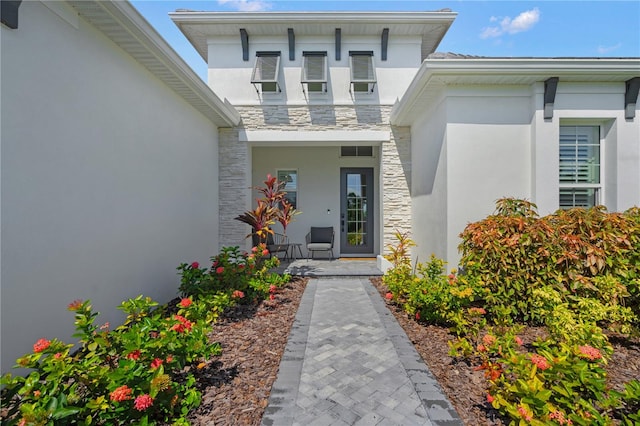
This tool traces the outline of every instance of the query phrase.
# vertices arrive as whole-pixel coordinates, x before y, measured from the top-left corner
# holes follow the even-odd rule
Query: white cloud
[[[616,45],[608,46],[600,46],[597,48],[598,54],[606,54],[619,49],[621,46],[622,48],[622,43],[617,43]]]
[[[227,6],[242,12],[254,12],[263,11],[271,9],[272,5],[266,1],[260,0],[218,0],[218,4]]]
[[[504,34],[513,34],[530,30],[540,19],[540,12],[538,8],[535,8],[521,13],[513,19],[510,17],[505,17],[501,18],[493,16],[490,18],[490,22],[500,22],[500,26],[491,26],[483,29],[480,35],[481,38],[489,38],[498,37]]]

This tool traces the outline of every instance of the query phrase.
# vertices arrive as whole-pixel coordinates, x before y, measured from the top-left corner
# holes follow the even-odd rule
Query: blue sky
[[[448,1],[357,0],[353,1],[219,0],[179,1],[139,0],[130,2],[206,82],[206,64],[169,18],[168,13],[180,8],[205,11],[430,11],[448,8],[459,14],[437,50],[473,55],[507,57],[517,56],[538,57],[640,57],[640,0],[620,1],[484,1],[480,0]]]

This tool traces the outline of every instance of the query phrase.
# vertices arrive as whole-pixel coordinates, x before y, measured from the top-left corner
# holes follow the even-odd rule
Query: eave
[[[560,83],[569,82],[597,83],[624,82],[640,75],[640,58],[466,58],[464,59],[429,59],[425,60],[405,93],[392,109],[390,118],[391,124],[401,126],[411,125],[419,113],[447,86],[525,86],[544,81],[551,77],[558,77]]]
[[[239,29],[245,29],[249,36],[285,36],[290,28],[296,35],[333,36],[337,27],[341,29],[342,35],[363,36],[379,36],[386,27],[390,36],[398,36],[416,35],[422,37],[422,59],[435,50],[458,14],[448,10],[429,12],[201,12],[180,10],[169,14],[170,17],[200,54],[208,62],[207,38],[212,37],[239,36]]]
[[[79,15],[103,33],[116,44],[213,123],[220,127],[231,127],[240,123],[240,115],[227,100],[222,100],[216,95],[211,90],[139,13],[130,3],[122,1],[80,1],[68,1]]]

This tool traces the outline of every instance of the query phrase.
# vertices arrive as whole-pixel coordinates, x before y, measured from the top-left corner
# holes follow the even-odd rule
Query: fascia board
[[[451,22],[456,18],[457,13],[436,11],[432,12],[302,12],[210,12],[188,11],[177,11],[168,14],[175,23],[194,24],[226,23],[249,24],[253,23],[268,24],[280,24],[291,25],[291,23],[322,23],[333,25],[354,23],[358,24],[377,23],[402,24],[414,23]]]

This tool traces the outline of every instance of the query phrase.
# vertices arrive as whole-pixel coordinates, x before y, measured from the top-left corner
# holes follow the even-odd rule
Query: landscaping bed
[[[206,366],[195,373],[199,388],[202,393],[202,404],[188,417],[192,425],[259,425],[267,403],[272,385],[276,378],[280,361],[308,278],[294,278],[291,282],[280,288],[274,300],[263,301],[257,304],[237,305],[227,310],[214,326],[210,337],[211,341],[221,344],[222,353],[210,360]]]
[[[458,362],[448,354],[449,348],[448,342],[454,342],[455,336],[446,327],[422,324],[409,317],[407,313],[398,305],[387,302],[387,306],[394,315],[401,326],[457,411],[465,425],[507,425],[510,421],[501,417],[487,402],[487,382],[482,371],[474,369],[480,364]],[[606,368],[608,386],[615,389],[622,390],[624,384],[634,379],[640,380],[640,339],[624,339],[613,336],[610,340],[615,350]],[[547,334],[542,327],[526,327],[520,335],[525,346]],[[380,277],[370,279],[383,298],[388,291]]]

